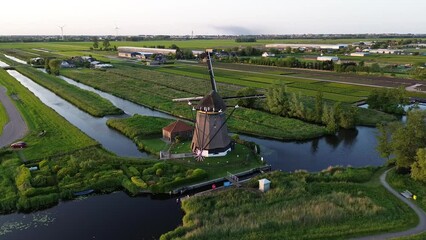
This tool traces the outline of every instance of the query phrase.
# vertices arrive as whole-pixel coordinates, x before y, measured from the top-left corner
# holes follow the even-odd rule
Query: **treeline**
[[[292,57],[278,58],[242,58],[234,57],[224,58],[220,60],[224,62],[239,63],[243,63],[261,65],[281,67],[298,68],[312,69],[323,70],[333,71],[336,65],[331,61],[303,61],[291,56]],[[252,56],[251,54],[246,56]]]
[[[399,172],[410,172],[412,179],[426,182],[426,125],[425,123],[426,113],[420,110],[410,110],[407,115],[407,122],[405,125],[399,121],[384,125],[379,125],[378,128],[379,132],[377,149],[381,156],[390,159],[392,156],[395,164]]]
[[[235,41],[236,42],[255,42],[257,41],[255,37],[238,37],[240,38],[236,38]]]
[[[327,130],[331,134],[337,132],[340,127],[345,129],[354,128],[356,121],[356,111],[357,109],[351,106],[348,107],[337,101],[332,107],[323,100],[322,92],[318,92],[312,105],[302,100],[301,96],[294,93],[288,94],[285,86],[281,85],[282,86],[275,86],[269,89],[266,95],[266,101],[268,110],[272,113],[280,116],[296,118],[306,121],[325,125]]]

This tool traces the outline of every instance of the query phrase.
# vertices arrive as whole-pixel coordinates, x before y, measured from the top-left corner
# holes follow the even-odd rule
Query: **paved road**
[[[6,93],[6,89],[0,85],[0,100],[5,108],[7,113],[9,117],[9,121],[4,127],[2,135],[0,137],[0,147],[8,146],[10,144],[22,138],[27,134],[28,128],[25,122],[21,116],[19,112],[9,98]]]
[[[372,236],[365,237],[361,238],[357,238],[357,240],[370,240],[387,239],[391,239],[393,238],[409,236],[414,234],[418,234],[424,232],[426,232],[426,213],[419,207],[410,200],[405,198],[398,192],[391,187],[386,181],[386,176],[387,174],[390,170],[385,171],[380,177],[380,181],[383,186],[391,193],[406,204],[415,211],[419,218],[419,224],[414,228],[405,231],[399,232],[389,233]]]

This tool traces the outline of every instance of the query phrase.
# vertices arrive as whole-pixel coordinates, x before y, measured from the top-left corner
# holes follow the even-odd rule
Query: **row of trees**
[[[332,105],[325,103],[322,92],[318,92],[318,94],[314,99],[313,104],[307,101],[300,96],[294,93],[288,94],[285,86],[276,86],[269,89],[266,96],[268,110],[272,113],[286,117],[292,117],[307,121],[326,125],[326,128],[329,133],[334,133],[338,131],[340,127],[348,129],[354,127],[356,122],[356,108],[349,106],[344,106],[339,102]]]
[[[111,44],[109,40],[110,39],[105,38],[102,42],[102,47],[100,47],[99,40],[97,37],[94,37],[93,40],[93,44],[91,48],[91,50],[96,50],[113,51],[117,51],[117,47],[115,45],[112,47],[111,48]]]
[[[378,126],[379,133],[378,136],[378,142],[377,149],[381,156],[389,159],[393,155],[398,171],[410,171],[413,179],[417,180],[426,181],[426,128],[425,119],[426,115],[425,112],[418,110],[413,110],[408,112],[407,117],[407,122],[405,125],[399,122],[395,122],[384,125],[384,124]]]
[[[222,58],[221,61],[225,62],[244,63],[260,65],[273,66],[282,67],[301,68],[312,69],[323,70],[327,70],[332,71],[336,65],[331,61],[302,61],[292,56],[291,57],[279,58],[242,58],[236,57]]]

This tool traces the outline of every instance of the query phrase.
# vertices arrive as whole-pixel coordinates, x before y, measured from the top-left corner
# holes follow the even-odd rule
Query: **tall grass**
[[[414,215],[407,206],[401,203],[383,188],[370,182],[373,177],[377,178],[376,169],[361,169],[366,173],[367,181],[360,183],[352,182],[352,174],[346,175],[345,169],[328,173],[309,174],[303,172],[291,174],[279,172],[275,172],[262,176],[251,181],[242,189],[228,189],[189,198],[182,203],[182,207],[186,213],[182,226],[173,231],[163,235],[160,239],[341,239],[355,236],[372,234],[380,232],[394,231],[412,226],[416,224]],[[257,190],[257,180],[261,177],[265,177],[272,181],[272,189],[266,193],[262,193]],[[325,176],[332,176],[338,172],[340,176],[332,181],[328,178],[323,182]],[[314,182],[306,181],[309,177],[316,178]],[[358,169],[349,169],[356,173]]]

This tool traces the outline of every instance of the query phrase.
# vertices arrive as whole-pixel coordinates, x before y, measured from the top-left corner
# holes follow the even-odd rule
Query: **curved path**
[[[380,181],[383,186],[391,193],[399,199],[405,203],[412,209],[413,209],[418,216],[419,217],[419,221],[418,225],[414,228],[404,231],[400,232],[388,233],[377,235],[369,236],[356,239],[358,240],[363,240],[390,239],[400,237],[404,237],[419,233],[426,232],[426,212],[419,207],[410,200],[403,197],[400,193],[395,190],[386,182],[386,178],[387,174],[391,169],[389,169],[383,173],[380,177]]]
[[[11,101],[9,97],[7,96],[5,87],[0,86],[0,99],[7,113],[9,118],[9,122],[4,126],[3,133],[0,137],[0,147],[7,146],[17,140],[21,139],[27,134],[28,128],[25,122],[16,107]]]

